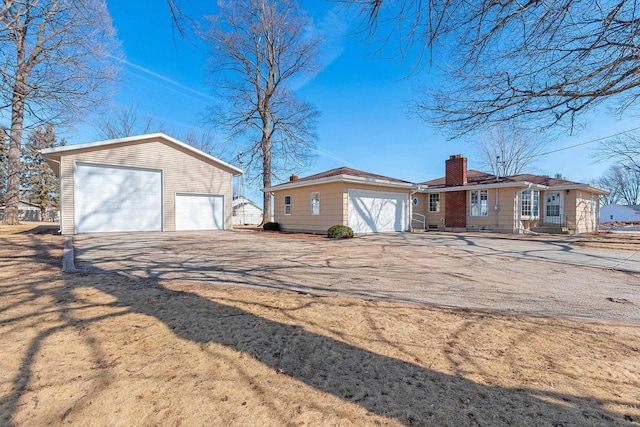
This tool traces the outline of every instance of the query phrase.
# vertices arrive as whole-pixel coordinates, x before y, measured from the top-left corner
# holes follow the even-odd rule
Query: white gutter
[[[433,193],[448,192],[463,191],[481,189],[506,188],[510,188],[517,187],[541,189],[544,190],[550,188],[547,186],[536,184],[525,181],[518,182],[499,183],[489,184],[477,184],[460,186],[450,187],[431,187],[421,190],[426,193]]]

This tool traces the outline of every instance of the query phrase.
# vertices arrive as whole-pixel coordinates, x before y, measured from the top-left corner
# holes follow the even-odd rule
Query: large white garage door
[[[77,163],[75,167],[74,182],[74,224],[76,233],[91,232],[139,231],[162,231],[162,174],[161,170],[155,170]]]
[[[407,202],[407,195],[403,193],[369,191],[365,190],[354,190],[350,189],[348,192],[348,225],[353,229],[354,233],[367,233],[401,231],[405,231]]]
[[[176,194],[175,204],[176,214],[176,230],[219,230],[224,229],[224,197],[220,195],[180,194]]]

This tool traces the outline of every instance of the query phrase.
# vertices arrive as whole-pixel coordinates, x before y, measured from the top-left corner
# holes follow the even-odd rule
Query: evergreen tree
[[[22,198],[28,202],[38,206],[40,208],[41,220],[45,221],[48,212],[59,208],[59,181],[40,153],[40,150],[47,148],[65,145],[64,139],[58,142],[53,127],[50,123],[47,127],[42,126],[35,129],[31,134],[27,143],[24,148],[23,160],[23,172],[21,178]]]

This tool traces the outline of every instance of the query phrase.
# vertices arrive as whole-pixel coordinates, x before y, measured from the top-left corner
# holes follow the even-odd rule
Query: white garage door
[[[154,170],[91,164],[77,163],[75,167],[74,180],[74,224],[76,233],[91,232],[139,231],[162,231],[162,171]]]
[[[176,194],[175,204],[176,214],[176,230],[220,230],[224,229],[224,197],[220,195],[180,194]]]
[[[348,193],[348,225],[353,229],[354,233],[367,233],[401,231],[405,231],[407,202],[407,195],[403,193],[369,191],[365,190],[352,190],[350,189]]]

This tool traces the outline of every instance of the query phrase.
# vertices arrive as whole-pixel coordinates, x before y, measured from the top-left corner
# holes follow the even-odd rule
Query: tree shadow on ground
[[[217,302],[192,293],[166,288],[157,278],[135,279],[124,277],[114,283],[103,280],[104,275],[77,273],[93,279],[94,288],[117,299],[109,307],[121,309],[114,316],[124,313],[138,313],[155,318],[181,338],[196,343],[215,343],[245,354],[277,372],[279,371],[315,389],[356,404],[368,411],[408,425],[448,425],[453,426],[474,425],[624,425],[629,423],[617,414],[602,409],[603,402],[571,395],[534,390],[482,385],[458,375],[451,375],[431,370],[419,365],[378,354],[296,326],[267,319],[235,307]],[[75,320],[62,311],[68,324],[59,325],[34,339],[27,352],[12,392],[0,400],[5,422],[11,419],[20,398],[28,385],[32,361],[43,339],[63,327],[83,327],[106,316]],[[58,307],[73,299],[74,282],[69,280],[64,288],[51,290]]]

